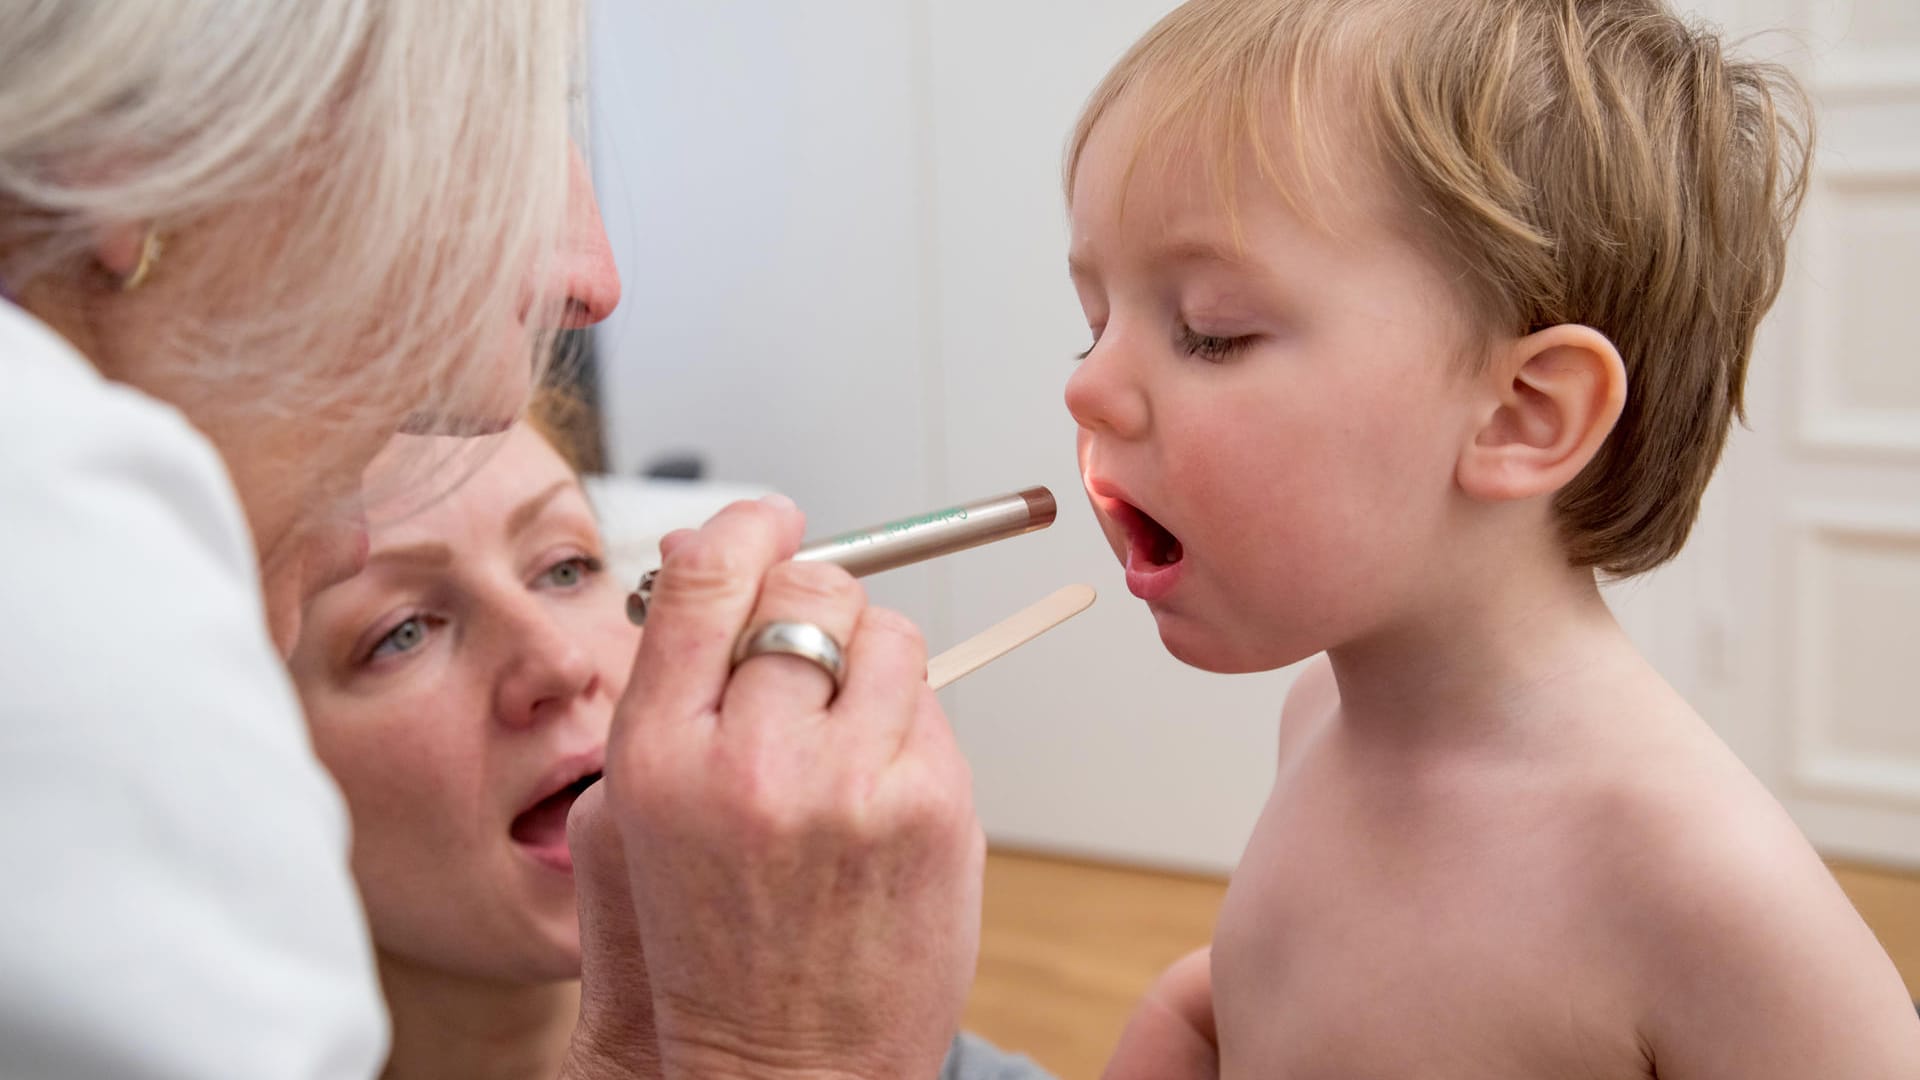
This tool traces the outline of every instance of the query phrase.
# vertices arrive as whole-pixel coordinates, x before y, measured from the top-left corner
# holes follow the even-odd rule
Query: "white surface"
[[[1070,581],[1090,581],[1103,595],[1093,610],[944,695],[974,765],[982,814],[996,841],[1213,870],[1231,866],[1266,793],[1285,673],[1227,679],[1190,671],[1163,654],[1144,609],[1129,597],[1080,496],[1060,387],[1087,335],[1064,271],[1066,235],[1058,166],[1074,115],[1103,72],[1174,0],[827,0],[818,4],[674,2],[600,6],[596,75],[598,176],[629,297],[607,339],[615,457],[628,468],[663,451],[706,451],[722,478],[767,484],[794,495],[825,532],[1041,482],[1056,490],[1063,513],[1052,531],[873,580],[874,595],[921,618],[936,652]],[[1611,595],[1635,639],[1829,847],[1920,861],[1920,818],[1875,796],[1810,794],[1792,780],[1789,674],[1796,670],[1782,512],[1794,493],[1837,488],[1873,504],[1920,498],[1911,457],[1874,469],[1795,445],[1789,365],[1832,362],[1832,347],[1808,349],[1795,338],[1800,278],[1769,328],[1752,374],[1755,434],[1740,434],[1688,552],[1677,564]],[[1875,162],[1920,162],[1911,73],[1903,0],[1701,0],[1692,6],[1738,30],[1815,16],[1815,36],[1853,33],[1830,80],[1849,104],[1822,123]],[[1920,693],[1909,664],[1871,689],[1880,710],[1907,710]],[[1893,341],[1872,362],[1910,363],[1910,345]],[[1897,189],[1920,205],[1911,177]]]
[[[588,476],[582,481],[598,518],[608,564],[616,579],[635,584],[644,573],[659,566],[658,541],[676,529],[697,527],[731,502],[768,495],[771,489],[750,485],[664,480],[610,476]]]
[[[373,1077],[385,1056],[385,1025],[360,906],[348,873],[345,807],[311,752],[292,689],[266,637],[250,538],[229,484],[211,448],[175,414],[130,391],[109,387],[62,344],[0,302],[0,502],[6,521],[0,532],[0,688],[0,847],[7,861],[0,913],[0,1071],[9,1076],[134,1079],[144,1077]]]
[[[703,454],[716,481],[762,485],[794,495],[820,534],[898,517],[938,502],[932,488],[917,236],[922,199],[914,181],[916,123],[906,39],[912,5],[889,0],[813,3],[668,1],[594,4],[594,154],[603,210],[625,285],[623,303],[601,334],[613,471],[631,474],[659,453],[691,448]],[[938,601],[924,570],[906,569],[873,582],[877,600],[937,620]]]

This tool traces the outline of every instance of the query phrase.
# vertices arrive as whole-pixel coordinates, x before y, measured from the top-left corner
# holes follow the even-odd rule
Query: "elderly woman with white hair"
[[[394,431],[473,434],[504,429],[519,414],[552,332],[602,319],[619,291],[571,125],[582,14],[571,0],[0,0],[0,612],[0,840],[11,866],[0,906],[0,1072],[47,1077],[368,1077],[381,1068],[387,1036],[338,793],[315,760],[280,656],[297,638],[304,601],[365,560],[358,478]],[[563,1076],[895,1077],[933,1074],[954,1028],[975,950],[981,842],[962,759],[924,681],[920,639],[900,618],[870,609],[845,573],[789,564],[803,524],[789,504],[736,506],[700,532],[675,536],[629,692],[616,707],[604,781],[573,815],[587,965],[581,1016]],[[730,643],[770,620],[813,623],[845,645],[845,682],[789,657],[734,664]]]

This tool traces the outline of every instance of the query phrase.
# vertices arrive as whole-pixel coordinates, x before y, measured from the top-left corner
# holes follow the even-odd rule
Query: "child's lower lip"
[[[1184,559],[1168,564],[1156,564],[1134,557],[1130,554],[1125,567],[1125,576],[1128,589],[1134,595],[1145,602],[1152,603],[1165,598],[1177,585],[1182,575],[1185,563]]]

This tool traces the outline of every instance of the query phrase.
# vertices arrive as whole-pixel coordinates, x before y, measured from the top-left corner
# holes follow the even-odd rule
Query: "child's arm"
[[[1103,1074],[1103,1080],[1216,1080],[1220,1072],[1210,979],[1210,950],[1202,948],[1176,962],[1153,984],[1123,1031],[1113,1057]]]
[[[1893,965],[1832,878],[1803,843],[1771,844],[1750,832],[1713,851],[1700,851],[1663,902],[1656,899],[1643,946],[1662,959],[1650,984],[1661,988],[1643,1022],[1655,1069],[1662,1080],[1803,1080],[1810,1077],[1920,1078],[1920,1022]]]
[[[1124,1029],[1114,1055],[1103,1074],[1103,1080],[1214,1080],[1219,1076],[1219,1057],[1210,978],[1210,949],[1200,949],[1176,962],[1154,983]],[[1278,772],[1285,775],[1290,763],[1338,707],[1338,689],[1327,657],[1323,654],[1307,662],[1298,674],[1285,702],[1278,737]]]

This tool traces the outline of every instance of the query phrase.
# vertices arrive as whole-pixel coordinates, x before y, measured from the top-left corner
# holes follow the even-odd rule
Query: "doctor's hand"
[[[605,785],[597,782],[577,799],[568,816],[567,835],[573,862],[579,910],[582,969],[580,1013],[560,1080],[605,1080],[660,1077],[661,1067],[644,950],[637,931],[623,842],[606,802]]]
[[[624,850],[663,1076],[898,1078],[935,1075],[957,1024],[976,962],[984,840],[973,809],[970,773],[925,678],[925,644],[903,616],[869,606],[860,585],[838,567],[788,562],[800,543],[804,521],[789,501],[778,498],[731,505],[700,530],[668,537],[629,691],[616,712],[603,785]],[[825,663],[777,653],[733,662],[736,642],[771,623],[810,624],[842,647],[845,682],[837,686]]]

